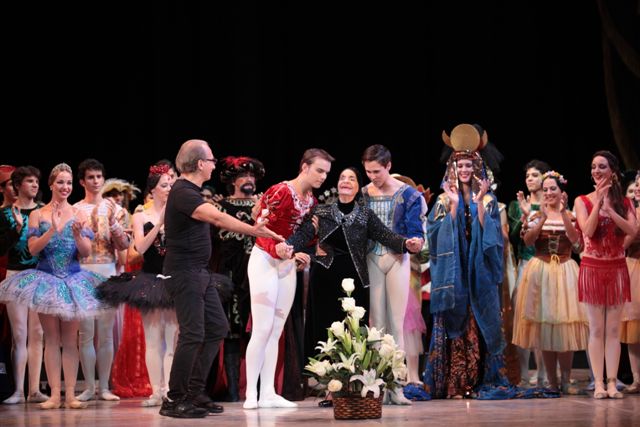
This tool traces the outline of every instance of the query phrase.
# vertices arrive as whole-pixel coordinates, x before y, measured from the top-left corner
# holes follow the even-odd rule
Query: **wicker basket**
[[[372,392],[369,392],[364,398],[359,395],[340,397],[335,396],[333,399],[334,401],[334,419],[377,419],[381,418],[382,412],[382,403],[384,391],[381,391],[378,398],[374,398]]]

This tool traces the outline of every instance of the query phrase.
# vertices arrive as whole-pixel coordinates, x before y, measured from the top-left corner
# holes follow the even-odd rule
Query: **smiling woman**
[[[338,183],[338,198],[331,203],[319,205],[312,213],[313,219],[309,218],[301,226],[286,242],[279,245],[279,254],[285,258],[288,252],[297,252],[304,249],[317,236],[319,247],[312,257],[315,262],[311,267],[305,326],[305,357],[315,357],[315,347],[318,341],[326,338],[326,330],[332,323],[342,319],[344,315],[338,299],[342,294],[341,281],[344,276],[354,278],[354,289],[351,294],[365,310],[363,324],[368,324],[369,300],[369,277],[366,261],[366,257],[369,239],[380,242],[397,253],[404,253],[407,246],[414,252],[418,251],[421,245],[413,239],[408,240],[388,229],[379,219],[374,212],[360,202],[362,182],[358,170],[352,166],[341,171]]]

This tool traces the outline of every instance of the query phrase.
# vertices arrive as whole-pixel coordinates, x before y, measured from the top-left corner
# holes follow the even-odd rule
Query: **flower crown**
[[[557,180],[560,184],[565,185],[567,184],[567,180],[560,173],[553,170],[545,172],[542,176],[542,181],[543,181],[548,178],[551,177]]]
[[[162,164],[160,165],[154,165],[149,168],[149,175],[160,175],[168,173],[170,169],[170,166],[166,164]]]

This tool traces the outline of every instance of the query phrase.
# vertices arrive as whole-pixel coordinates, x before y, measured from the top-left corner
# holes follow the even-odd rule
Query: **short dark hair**
[[[328,153],[328,152],[323,149],[317,148],[310,148],[305,151],[300,162],[299,169],[301,171],[304,164],[311,165],[314,161],[318,157],[323,159],[329,162],[335,161],[335,158]]]
[[[391,154],[388,148],[381,144],[377,144],[368,147],[364,152],[362,156],[361,160],[363,164],[368,161],[376,161],[383,166],[387,166],[391,161]]]
[[[78,169],[77,176],[78,180],[85,180],[86,171],[91,170],[97,170],[102,172],[103,176],[107,175],[106,174],[105,168],[103,164],[97,160],[92,158],[89,158],[84,160],[79,164]]]
[[[18,192],[18,189],[26,177],[35,176],[40,181],[41,173],[36,167],[28,165],[30,166],[22,166],[17,168],[12,172],[11,177],[12,184],[15,191]]]
[[[551,169],[548,163],[545,162],[537,159],[532,159],[525,165],[524,170],[525,174],[530,168],[535,168],[543,174]]]

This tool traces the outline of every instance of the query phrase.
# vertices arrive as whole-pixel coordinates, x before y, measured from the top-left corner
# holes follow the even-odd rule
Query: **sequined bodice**
[[[165,244],[164,231],[160,231],[157,235],[152,244],[143,254],[144,263],[143,264],[143,271],[148,273],[157,274],[162,272],[164,257],[166,253],[166,248]],[[146,236],[154,226],[153,222],[147,221],[143,226],[144,235]]]
[[[624,257],[625,253],[623,246],[625,234],[621,231],[610,217],[598,215],[598,224],[591,238],[583,234],[585,245],[585,255],[600,258],[614,259]],[[593,203],[585,196],[580,196],[587,210],[589,215],[593,209]]]
[[[79,271],[80,267],[77,255],[77,249],[72,230],[72,224],[76,221],[72,219],[65,224],[61,232],[55,233],[49,242],[40,253],[37,269],[41,270],[62,278],[66,277]],[[48,222],[40,220],[38,233],[41,235],[48,231],[52,225]]]

